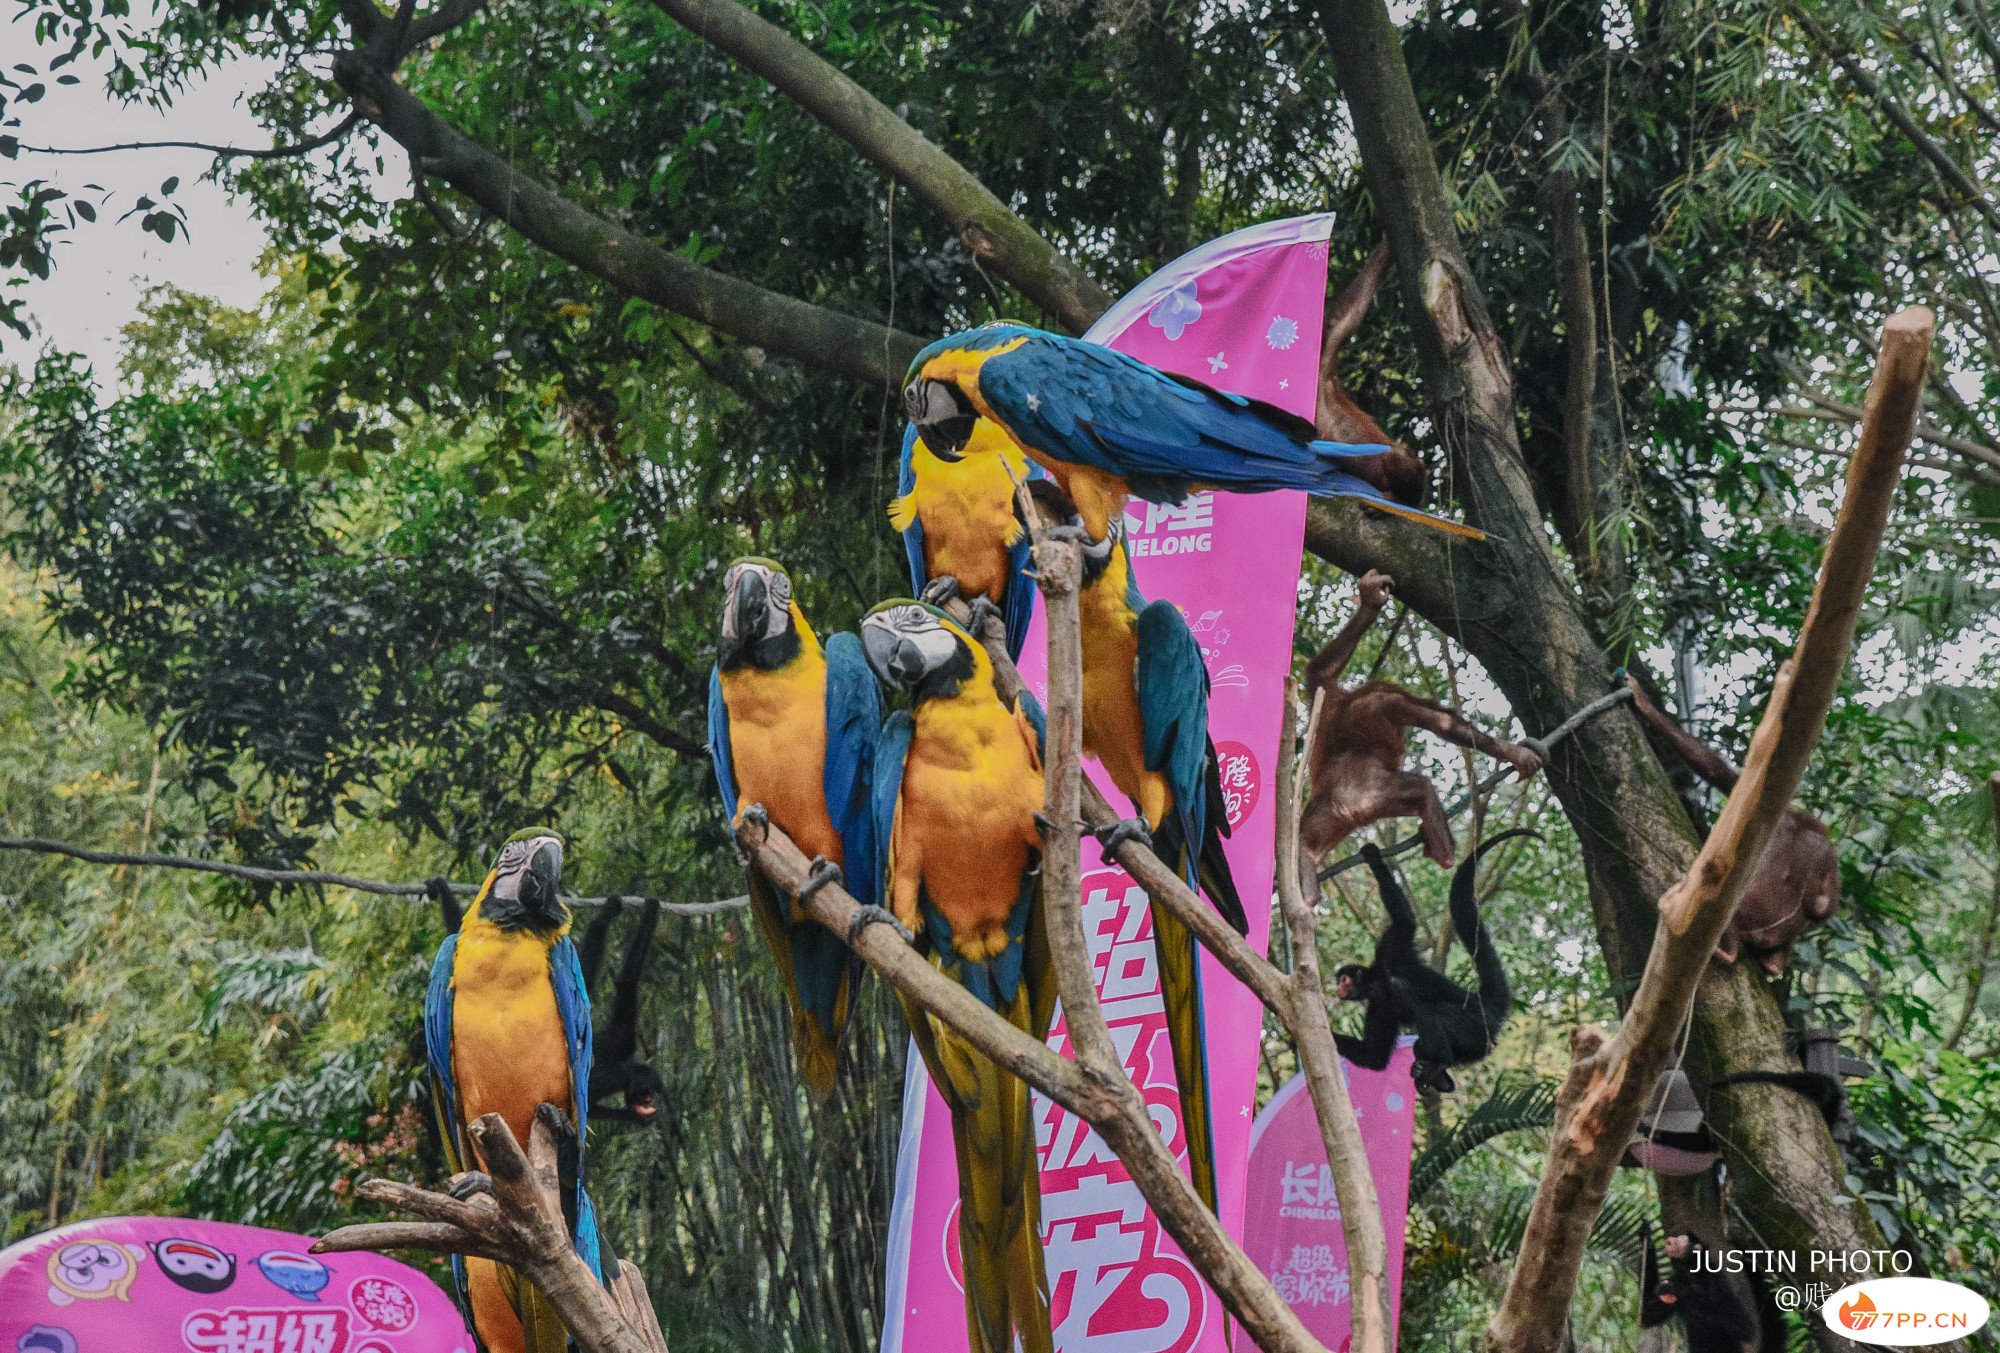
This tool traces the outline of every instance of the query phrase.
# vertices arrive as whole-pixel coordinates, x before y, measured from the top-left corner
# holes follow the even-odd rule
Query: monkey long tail
[[[1456,869],[1450,892],[1449,909],[1452,925],[1475,965],[1483,1023],[1489,1039],[1495,1038],[1511,1012],[1511,992],[1502,961],[1479,912],[1475,880],[1477,862],[1490,850],[1513,836],[1540,836],[1528,828],[1515,828],[1485,839]]]

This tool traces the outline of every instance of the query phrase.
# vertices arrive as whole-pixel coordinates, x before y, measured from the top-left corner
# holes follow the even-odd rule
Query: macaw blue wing
[[[550,948],[551,982],[567,1048],[572,1089],[571,1116],[575,1126],[577,1162],[575,1186],[577,1233],[573,1238],[578,1253],[596,1268],[599,1247],[594,1228],[594,1214],[583,1186],[583,1158],[588,1116],[588,1088],[593,1060],[593,1034],[589,999],[576,945],[566,934]],[[586,1220],[592,1221],[586,1234]]]
[[[454,1174],[464,1169],[467,1158],[461,1136],[458,1100],[452,1064],[453,1012],[452,978],[458,934],[447,935],[434,959],[424,1005],[424,1031],[433,1102],[448,1166]]]
[[[913,596],[920,595],[929,581],[924,545],[924,534],[921,518],[913,513],[910,526],[901,533],[905,546]],[[917,424],[911,423],[906,426],[900,454],[897,496],[902,499],[915,491],[914,451],[918,438]]]
[[[1380,455],[1389,448],[1319,440],[1311,424],[1278,408],[1172,376],[1115,350],[1054,335],[1036,334],[1016,349],[989,357],[978,372],[980,394],[1021,442],[1055,456],[1121,476],[1142,496],[1157,501],[1176,501],[1197,484],[1242,491],[1298,489],[1319,493],[1340,492],[1348,478],[1333,467],[1335,460]]]
[[[886,896],[895,822],[906,758],[914,736],[914,724],[909,712],[900,710],[890,714],[882,724],[873,759],[870,799],[875,837],[878,847],[876,897]]]
[[[1179,609],[1163,599],[1146,606],[1138,616],[1135,685],[1141,720],[1145,768],[1168,777],[1184,839],[1190,846],[1183,868],[1191,887],[1196,883],[1195,858],[1205,837],[1206,794],[1203,779],[1207,764],[1209,679],[1198,644]]]
[[[883,724],[878,682],[866,662],[859,638],[849,631],[833,634],[826,644],[826,744],[823,785],[829,816],[841,837],[849,892],[863,905],[878,903],[880,896],[880,857],[870,798],[874,755]]]
[[[734,776],[729,726],[729,718],[721,684],[719,668],[713,668],[711,674],[708,709],[708,748],[714,773],[723,802],[727,822],[733,824],[736,820],[738,792]]]
[[[1007,648],[1011,659],[1017,660],[1025,644],[1038,590],[1033,579],[1028,576],[1031,564],[1032,540],[1024,530],[1021,536],[1008,550],[1009,576],[1003,609]],[[1031,462],[1029,466],[1030,478],[1045,478],[1044,472]]]

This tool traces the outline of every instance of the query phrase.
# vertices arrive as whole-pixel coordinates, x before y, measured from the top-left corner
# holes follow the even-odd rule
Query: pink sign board
[[[371,1253],[310,1256],[311,1237],[237,1224],[154,1217],[119,1217],[74,1223],[41,1233],[0,1252],[0,1353],[401,1353],[473,1353],[475,1345],[454,1302],[425,1275],[401,1262]]]
[[[1349,1348],[1352,1308],[1350,1275],[1339,1204],[1314,1108],[1302,1074],[1284,1085],[1255,1120],[1249,1155],[1250,1184],[1243,1244],[1248,1254],[1321,1344],[1337,1353]],[[1413,1136],[1412,1040],[1405,1039],[1383,1071],[1374,1072],[1342,1063],[1379,1201],[1387,1243],[1392,1348],[1399,1315]]]
[[[1250,921],[1249,943],[1262,953],[1270,927],[1276,809],[1272,792],[1285,678],[1289,670],[1305,515],[1304,495],[1198,493],[1177,507],[1134,501],[1126,510],[1127,546],[1141,592],[1179,605],[1203,650],[1211,679],[1210,732],[1217,749],[1232,835],[1226,852]],[[1116,304],[1085,337],[1175,372],[1312,417],[1315,409],[1331,217],[1314,216],[1267,223],[1224,237],[1175,261]],[[1036,1095],[1045,1248],[1058,1353],[1226,1353],[1224,1309],[1155,1218],[1118,1159],[1082,1120]],[[883,1353],[960,1353],[968,1347],[956,1251],[957,1187],[948,1111],[912,1054],[892,1220]],[[1186,1167],[1186,1148],[1145,890],[1087,843],[1082,905],[1103,1008],[1127,1070],[1147,1098],[1154,1119]],[[1262,1021],[1259,1001],[1204,951],[1201,962],[1220,1211],[1225,1224],[1240,1237]],[[1045,696],[1046,639],[1038,613],[1021,657],[1023,679]],[[1113,805],[1126,802],[1094,762],[1085,768]],[[1066,1032],[1059,1018],[1049,1042],[1067,1053]]]

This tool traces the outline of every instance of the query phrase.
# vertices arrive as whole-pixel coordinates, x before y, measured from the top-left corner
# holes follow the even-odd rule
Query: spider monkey
[[[1396,501],[1412,507],[1422,507],[1428,495],[1427,468],[1408,448],[1388,435],[1348,394],[1339,375],[1339,357],[1346,342],[1357,332],[1372,305],[1392,260],[1387,239],[1377,242],[1362,270],[1349,282],[1329,308],[1325,324],[1318,394],[1316,427],[1321,437],[1353,444],[1384,444],[1390,449],[1380,456],[1344,462],[1342,467]]]
[[[1336,1034],[1337,1051],[1355,1066],[1378,1071],[1388,1064],[1398,1031],[1406,1027],[1417,1033],[1413,1078],[1418,1089],[1448,1091],[1456,1088],[1448,1067],[1474,1064],[1489,1055],[1512,1007],[1508,979],[1477,906],[1474,873],[1479,858],[1510,837],[1537,834],[1523,827],[1495,835],[1480,844],[1453,875],[1449,907],[1450,923],[1472,957],[1477,977],[1476,992],[1470,992],[1424,962],[1415,951],[1416,916],[1413,907],[1386,860],[1371,843],[1361,851],[1377,882],[1388,919],[1369,965],[1347,964],[1336,970],[1336,996],[1341,1001],[1361,1000],[1368,1003],[1360,1038]]]
[[[1665,1247],[1671,1266],[1671,1276],[1662,1275],[1649,1228],[1642,1279],[1641,1328],[1655,1328],[1678,1316],[1686,1334],[1688,1353],[1756,1353],[1763,1341],[1759,1320],[1732,1289],[1721,1273],[1699,1268],[1697,1257],[1706,1249],[1698,1239],[1685,1233],[1666,1237]]]
[[[1771,976],[1782,976],[1791,962],[1794,945],[1806,930],[1832,916],[1840,900],[1837,853],[1822,822],[1795,806],[1788,806],[1769,840],[1716,952],[1732,965],[1747,950]],[[1705,782],[1725,794],[1734,789],[1739,773],[1721,755],[1688,733],[1646,696],[1635,677],[1625,674],[1635,714]]]
[[[1361,580],[1357,610],[1327,646],[1309,664],[1305,676],[1306,698],[1323,689],[1324,706],[1308,758],[1307,773],[1311,796],[1301,821],[1300,840],[1303,851],[1315,863],[1354,832],[1386,817],[1417,817],[1425,853],[1442,868],[1453,865],[1454,847],[1443,804],[1428,778],[1403,768],[1407,728],[1417,727],[1505,762],[1525,780],[1541,769],[1542,756],[1530,748],[1491,737],[1441,703],[1419,697],[1387,681],[1368,681],[1350,690],[1338,684],[1363,637],[1393,594],[1394,579],[1371,569]]]
[[[657,928],[660,906],[658,899],[647,899],[637,924],[628,939],[615,981],[609,1020],[594,1036],[595,1055],[589,1081],[590,1114],[593,1119],[610,1119],[644,1125],[653,1121],[666,1088],[656,1068],[638,1057],[639,987]],[[613,922],[623,909],[624,898],[610,897],[588,924],[579,948],[586,988],[596,992]],[[622,1107],[602,1102],[622,1094]]]

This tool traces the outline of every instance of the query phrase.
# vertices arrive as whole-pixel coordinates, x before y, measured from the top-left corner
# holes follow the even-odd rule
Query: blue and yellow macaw
[[[1035,587],[1025,575],[1029,558],[1029,539],[1016,511],[1016,484],[1042,475],[999,428],[983,420],[974,424],[966,454],[953,460],[939,459],[919,438],[915,424],[907,428],[902,446],[897,495],[889,505],[889,520],[905,541],[913,590],[937,603],[958,596],[976,606],[980,599],[1000,612],[1006,628],[1008,653],[1018,658],[1033,610]],[[952,579],[953,587],[940,588],[944,579]]]
[[[425,1029],[433,1105],[458,1197],[488,1187],[466,1128],[487,1112],[500,1114],[525,1151],[539,1105],[550,1104],[565,1114],[573,1134],[559,1144],[563,1209],[576,1251],[601,1279],[604,1262],[594,1209],[582,1182],[582,1153],[587,1121],[592,1032],[589,1002],[560,887],[564,843],[553,831],[532,828],[510,837],[455,934],[447,937],[436,955],[425,1005]],[[486,1258],[453,1258],[454,1273],[476,1334],[489,1353],[560,1353],[569,1346],[568,1334],[551,1304],[513,1270]]]
[[[860,978],[861,962],[850,948],[803,909],[812,888],[842,879],[858,901],[871,906],[879,894],[880,866],[869,801],[872,756],[882,721],[879,691],[855,635],[835,634],[823,648],[793,597],[791,581],[782,567],[769,559],[743,558],[727,570],[718,659],[709,684],[709,749],[724,806],[733,826],[743,812],[760,811],[813,858],[813,880],[796,905],[753,868],[747,880],[752,909],[787,991],[801,1076],[815,1100],[823,1102],[834,1088],[840,1044]]]
[[[1114,518],[1109,536],[1083,542],[1083,586],[1079,597],[1082,671],[1081,742],[1138,810],[1139,818],[1098,833],[1109,850],[1126,835],[1147,839],[1160,858],[1183,875],[1239,933],[1247,932],[1247,917],[1222,847],[1228,828],[1215,751],[1208,732],[1209,678],[1198,643],[1179,609],[1166,600],[1148,603],[1140,592],[1123,540],[1122,518]],[[1154,899],[1151,913],[1192,1182],[1212,1212],[1216,1206],[1215,1158],[1210,1114],[1200,967],[1193,935],[1174,914]],[[1046,512],[1054,495],[1036,494]]]
[[[1102,540],[1132,494],[1154,503],[1177,503],[1198,488],[1251,492],[1291,489],[1349,499],[1459,535],[1484,538],[1472,528],[1402,505],[1340,467],[1342,461],[1384,454],[1385,445],[1353,445],[1319,439],[1311,422],[1274,406],[1173,375],[1112,349],[1021,325],[993,324],[938,340],[917,354],[906,377],[905,406],[925,445],[942,461],[973,453],[972,433],[981,418],[997,424],[1019,448],[1048,471],[1078,508],[1090,538]]]
[[[1004,706],[996,693],[991,662],[982,646],[940,610],[917,601],[885,601],[863,618],[860,635],[870,666],[885,683],[911,696],[912,709],[889,717],[877,753],[873,798],[879,834],[886,845],[885,896],[898,922],[917,936],[941,971],[1038,1042],[1047,1038],[1056,992],[1041,913],[1041,712],[1026,695],[1015,709]],[[971,1353],[1011,1353],[1017,1331],[1026,1353],[1052,1353],[1048,1284],[1041,1245],[1038,1156],[1028,1086],[907,999],[903,1006],[916,1044],[951,1115],[960,1191],[959,1232]]]

